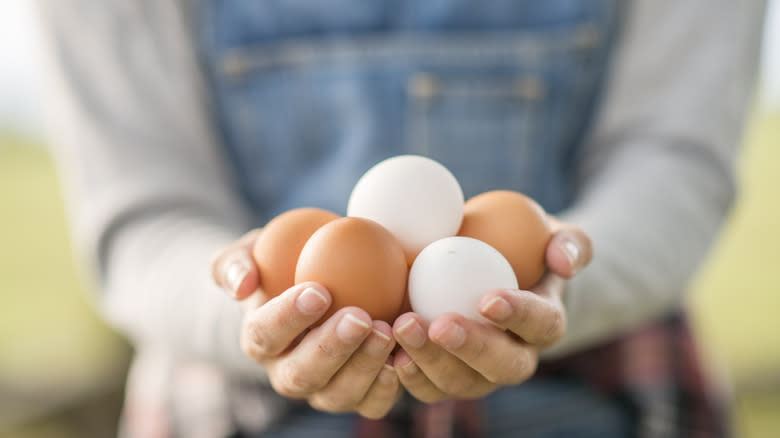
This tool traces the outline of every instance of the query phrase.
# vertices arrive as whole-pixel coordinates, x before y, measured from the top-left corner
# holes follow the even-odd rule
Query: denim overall
[[[344,215],[351,189],[364,172],[382,159],[399,154],[420,154],[434,158],[450,169],[459,181],[467,198],[492,189],[514,189],[537,199],[549,213],[563,211],[573,200],[572,180],[579,146],[590,125],[619,16],[617,2],[608,0],[430,0],[426,1],[334,0],[203,0],[197,37],[203,63],[212,88],[216,120],[241,189],[260,226],[282,211],[303,206],[321,207]],[[488,436],[625,436],[627,418],[620,405],[591,392],[583,383],[535,379],[518,387],[501,389],[482,401]],[[271,436],[345,436],[355,416],[321,414],[309,411],[273,430]]]

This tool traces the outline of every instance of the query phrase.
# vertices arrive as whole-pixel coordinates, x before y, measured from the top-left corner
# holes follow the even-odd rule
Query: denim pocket
[[[546,207],[555,210],[560,208],[568,196],[568,172],[573,150],[582,136],[582,126],[589,115],[588,106],[595,91],[601,66],[598,61],[603,46],[602,29],[591,23],[582,23],[556,35],[531,33],[508,35],[488,41],[472,41],[457,47],[446,64],[430,64],[410,76],[407,83],[406,142],[408,151],[433,157],[445,164],[459,179],[467,197],[494,189],[511,189],[524,192],[537,199]]]
[[[538,122],[538,107],[543,104],[545,84],[541,77],[532,73],[491,73],[450,74],[417,73],[410,78],[408,85],[407,140],[408,151],[437,158],[455,173],[464,188],[467,197],[495,188],[518,188],[524,186],[523,182],[531,167],[533,159],[532,141]]]

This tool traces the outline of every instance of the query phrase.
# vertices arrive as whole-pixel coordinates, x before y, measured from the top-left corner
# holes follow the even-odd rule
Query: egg
[[[300,208],[285,212],[275,217],[264,227],[254,245],[252,254],[259,271],[261,286],[269,298],[280,294],[294,285],[295,269],[300,253],[310,236],[322,226],[329,222],[339,218],[337,214],[324,210],[315,208]]]
[[[333,302],[328,312],[317,323],[321,323],[339,309],[348,306],[357,306],[367,311],[373,319],[386,321],[391,324],[399,313],[403,301],[408,279],[408,268],[402,247],[390,232],[375,222],[362,218],[346,217],[329,222],[314,233],[304,246],[300,254],[295,271],[295,283],[313,281],[322,284],[331,293]]]
[[[516,276],[519,288],[528,289],[536,285],[546,271],[545,255],[548,242],[552,235],[551,227],[543,208],[532,199],[518,192],[503,190],[497,190],[481,194],[467,201],[464,208],[464,217],[458,235],[475,238],[487,243],[498,250],[510,263]]]
[[[427,245],[441,238],[455,235],[459,230],[463,214],[463,192],[458,182],[451,172],[438,162],[425,157],[413,155],[403,155],[390,158],[375,165],[360,178],[353,190],[349,199],[347,212],[348,216],[365,218],[375,221],[391,232],[401,243],[408,262],[410,265],[417,254]]]
[[[422,250],[414,261],[409,274],[408,291],[412,309],[429,322],[444,313],[455,312],[470,318],[488,321],[479,314],[478,307],[479,301],[484,294],[494,289],[517,289],[517,281],[511,266],[507,260],[494,248],[482,241],[468,237],[455,236],[442,239],[431,244]]]

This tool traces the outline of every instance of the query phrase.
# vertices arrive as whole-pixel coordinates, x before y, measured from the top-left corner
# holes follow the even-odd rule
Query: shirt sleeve
[[[593,239],[595,254],[593,263],[568,284],[565,299],[569,320],[567,333],[561,342],[545,354],[552,357],[580,350],[628,331],[682,305],[687,283],[704,257],[735,197],[735,161],[744,120],[749,111],[758,61],[764,6],[764,1],[637,0],[630,3],[625,16],[596,123],[588,138],[578,166],[576,203],[562,217],[582,227]]]
[[[180,357],[209,361],[244,376],[263,378],[264,371],[241,353],[239,343],[241,307],[221,293],[210,278],[209,260],[218,249],[235,240],[250,227],[250,216],[239,198],[216,139],[199,70],[184,8],[178,2],[80,0],[40,3],[42,26],[46,37],[48,61],[47,105],[50,138],[70,215],[76,249],[89,260],[100,291],[97,300],[103,316],[141,348],[154,347]]]

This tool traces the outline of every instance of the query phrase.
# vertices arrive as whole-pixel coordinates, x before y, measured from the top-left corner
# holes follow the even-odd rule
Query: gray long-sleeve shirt
[[[62,177],[78,250],[90,260],[100,282],[99,306],[107,319],[133,339],[141,351],[161,351],[169,357],[204,360],[239,378],[263,378],[262,370],[239,351],[240,309],[212,284],[208,267],[212,254],[250,229],[251,217],[239,197],[216,133],[188,22],[188,3],[145,0],[131,2],[80,0],[69,2],[46,2],[41,8],[51,56],[48,108],[51,115],[51,140]],[[545,354],[553,356],[581,350],[640,325],[680,305],[688,281],[705,254],[735,195],[734,161],[752,91],[760,41],[764,1],[636,0],[630,4],[598,117],[586,143],[577,175],[580,189],[574,204],[562,218],[581,226],[591,235],[597,254],[591,266],[569,282],[566,299],[570,327],[564,339]]]

